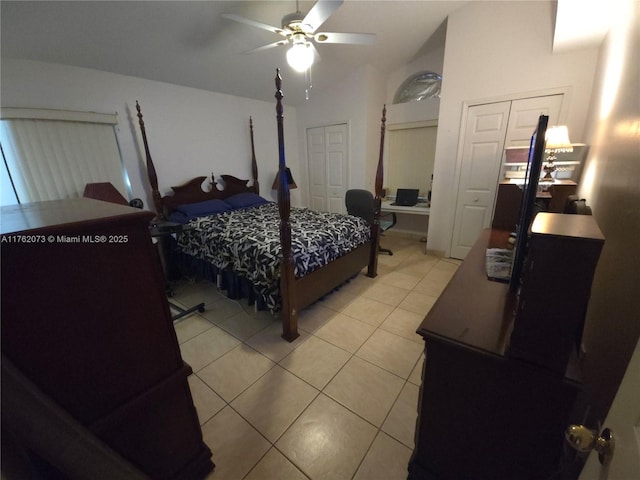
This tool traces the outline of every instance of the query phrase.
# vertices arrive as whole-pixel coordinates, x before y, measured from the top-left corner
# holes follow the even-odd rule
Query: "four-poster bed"
[[[278,175],[280,179],[276,205],[259,197],[258,173],[253,136],[253,123],[250,118],[251,159],[252,183],[229,175],[221,175],[224,185],[219,189],[212,174],[210,189],[206,192],[201,187],[207,177],[197,177],[178,187],[172,187],[173,195],[162,196],[159,191],[156,171],[151,156],[140,106],[136,105],[145,150],[148,174],[155,208],[160,220],[173,219],[186,213],[190,228],[178,238],[178,248],[202,268],[212,268],[222,288],[240,291],[252,301],[256,294],[271,311],[280,310],[284,339],[291,341],[298,337],[297,318],[300,311],[355,276],[366,266],[368,277],[377,276],[377,259],[379,239],[379,218],[383,177],[382,157],[384,141],[386,107],[382,115],[380,149],[375,184],[375,223],[371,225],[356,217],[291,207],[289,187],[286,178],[281,78],[278,70],[276,77],[276,114],[279,156]],[[239,276],[245,285],[233,286]],[[203,216],[205,208],[216,214]],[[228,279],[221,283],[220,278]]]

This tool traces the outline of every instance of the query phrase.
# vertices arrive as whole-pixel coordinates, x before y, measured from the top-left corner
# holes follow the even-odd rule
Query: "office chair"
[[[371,225],[374,221],[374,197],[370,191],[359,189],[351,189],[346,192],[345,201],[347,213],[361,218]],[[395,226],[397,220],[395,211],[380,217],[379,221],[381,233]],[[383,248],[379,246],[379,252],[386,253],[393,256],[393,252],[389,249]]]

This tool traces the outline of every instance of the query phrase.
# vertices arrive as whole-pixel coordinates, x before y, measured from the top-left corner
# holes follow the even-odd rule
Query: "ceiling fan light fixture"
[[[295,71],[302,73],[306,71],[314,63],[314,54],[310,43],[304,40],[302,41],[294,41],[293,45],[287,52],[287,62]]]

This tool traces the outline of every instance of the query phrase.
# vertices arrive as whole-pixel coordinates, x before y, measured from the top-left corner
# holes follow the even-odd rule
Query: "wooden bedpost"
[[[252,117],[250,115],[249,122],[250,131],[251,151],[252,155],[251,164],[253,179],[253,185],[256,194],[260,194],[259,190],[258,171],[254,143],[254,137]]]
[[[290,343],[299,336],[297,329],[297,306],[295,302],[295,287],[294,264],[291,243],[290,206],[290,193],[287,180],[284,141],[283,114],[281,83],[282,79],[278,68],[275,80],[276,88],[276,107],[279,159],[279,185],[277,194],[280,218],[280,236],[282,255],[280,267],[281,312],[283,329],[282,337]]]
[[[148,177],[152,190],[152,198],[158,219],[165,220],[165,215],[164,210],[162,206],[161,195],[158,188],[158,182],[155,167],[150,154],[143,117],[139,103],[136,100],[136,109],[143,140],[146,157],[146,164]]]
[[[367,276],[372,277],[377,276],[378,254],[380,238],[380,227],[379,222],[381,206],[381,201],[383,181],[383,158],[386,123],[386,104],[384,104],[382,113],[379,158],[376,172],[375,185],[374,210],[374,221],[371,227],[371,241],[372,245],[370,255],[370,259],[368,267]]]

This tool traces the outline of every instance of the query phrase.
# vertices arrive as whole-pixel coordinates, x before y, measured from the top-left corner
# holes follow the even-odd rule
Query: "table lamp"
[[[573,152],[573,147],[569,139],[567,126],[551,126],[546,130],[545,139],[546,140],[545,151],[547,155],[546,163],[543,167],[545,174],[541,181],[553,182],[554,180],[551,175],[556,169],[554,162],[557,158],[555,153],[560,152]]]

